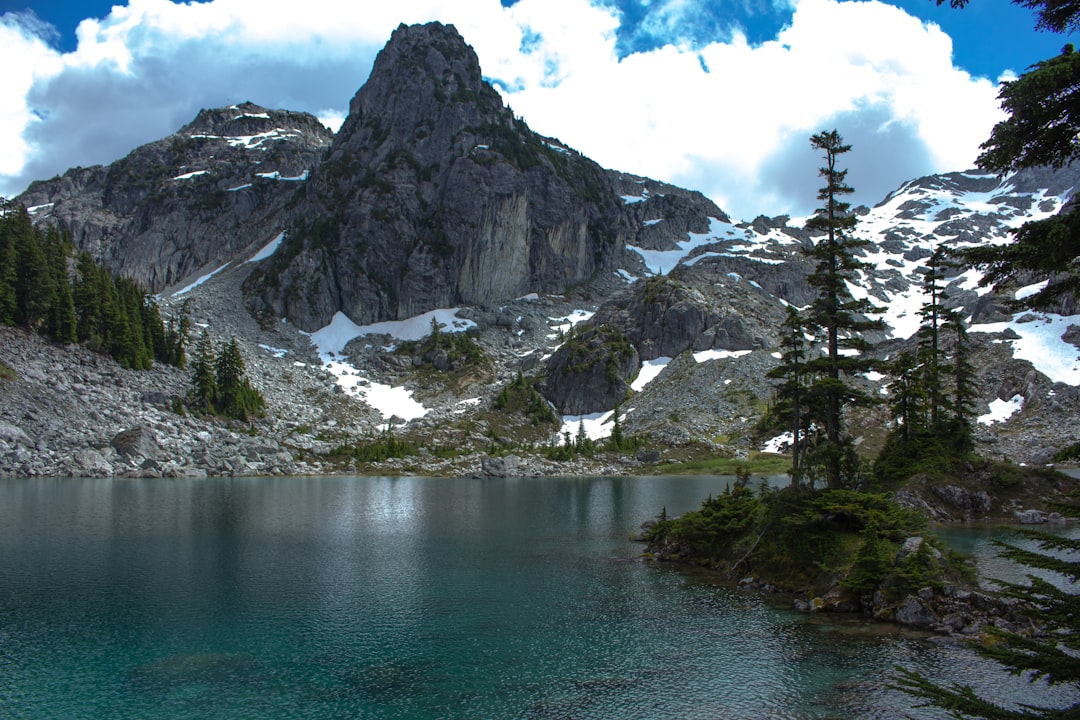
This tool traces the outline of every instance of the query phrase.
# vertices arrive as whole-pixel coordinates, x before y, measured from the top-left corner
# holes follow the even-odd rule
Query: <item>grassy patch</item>
[[[674,475],[712,474],[731,475],[747,472],[752,475],[773,475],[787,472],[791,466],[791,461],[787,456],[756,452],[751,452],[748,459],[742,459],[723,457],[714,457],[661,464],[655,467],[655,474]]]
[[[13,380],[18,378],[18,373],[4,362],[0,361],[0,380]]]

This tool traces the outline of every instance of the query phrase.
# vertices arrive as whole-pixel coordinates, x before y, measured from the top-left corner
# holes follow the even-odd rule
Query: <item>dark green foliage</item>
[[[196,345],[192,363],[192,399],[196,407],[204,411],[211,411],[217,396],[216,385],[216,377],[213,345],[208,333],[204,331]]]
[[[862,534],[862,543],[854,556],[849,574],[842,584],[845,588],[859,595],[875,592],[890,571],[891,562],[888,549],[879,536],[876,519],[872,518],[866,525]]]
[[[805,394],[806,405],[814,422],[822,428],[821,436],[815,439],[807,455],[808,462],[821,467],[825,481],[830,488],[838,488],[852,482],[845,458],[851,454],[850,440],[844,431],[842,414],[845,407],[871,404],[873,400],[848,380],[851,376],[874,369],[877,363],[865,355],[870,345],[860,337],[860,333],[884,328],[881,320],[867,320],[866,316],[880,311],[864,299],[853,299],[847,282],[856,280],[855,273],[866,266],[853,255],[854,250],[867,244],[850,236],[858,220],[841,196],[852,193],[853,189],[845,183],[847,171],[837,168],[838,157],[850,150],[836,130],[815,134],[811,139],[812,146],[823,152],[826,165],[818,172],[827,182],[819,191],[818,198],[823,204],[806,224],[808,230],[821,232],[825,235],[806,254],[817,263],[807,282],[819,292],[807,312],[806,325],[812,333],[820,333],[825,345],[825,355],[807,360],[806,370],[813,378]]]
[[[350,445],[342,445],[336,448],[330,453],[332,457],[354,460],[358,462],[369,463],[381,462],[394,458],[401,458],[417,454],[418,450],[416,445],[396,437],[392,425],[388,423],[386,427],[377,439],[357,442]]]
[[[941,285],[942,253],[934,251],[923,283],[927,299],[920,312],[923,321],[917,334],[919,344],[917,352],[901,351],[888,367],[893,379],[889,385],[890,397],[889,406],[897,426],[888,438],[874,465],[875,478],[887,486],[901,482],[919,473],[942,479],[962,474],[965,463],[977,459],[970,455],[973,445],[971,424],[974,413],[974,371],[969,359],[970,347],[962,314],[942,306],[947,297]],[[951,356],[947,353],[945,340],[951,341]]]
[[[494,403],[494,408],[505,412],[522,414],[531,419],[534,425],[550,425],[555,426],[559,425],[559,420],[553,409],[546,399],[537,391],[533,383],[527,379],[519,372],[513,382],[502,388]]]
[[[1002,83],[998,96],[1008,117],[995,126],[977,161],[979,167],[1002,174],[1020,169],[1044,166],[1064,167],[1080,155],[1080,53],[1075,52],[1072,44],[1066,44],[1058,56],[1036,63],[1015,80]],[[1035,309],[1053,309],[1061,299],[1080,297],[1080,208],[1072,207],[1069,212],[1042,220],[1029,222],[1014,231],[1014,240],[1011,244],[976,248],[959,253],[964,260],[989,270],[979,283],[999,287],[1021,276],[1029,278],[1031,273],[1050,281],[1041,291],[1017,303]],[[1037,11],[1037,27],[1057,32],[1070,32],[1080,26],[1080,4],[1073,0],[1020,0],[1019,4]],[[962,7],[967,0],[952,0],[952,5]]]
[[[1045,166],[1062,167],[1080,153],[1080,55],[1075,52],[1071,44],[1066,44],[1058,56],[1037,63],[1015,80],[1002,83],[998,96],[1009,117],[995,126],[989,139],[982,145],[983,151],[977,160],[979,167],[1001,173],[1029,167]]]
[[[155,360],[175,364],[176,347],[171,353],[164,342],[165,332],[158,309],[141,286],[126,278],[115,277],[94,262],[88,253],[74,251],[69,239],[54,226],[44,230],[34,226],[25,208],[11,201],[3,201],[0,209],[0,323],[21,326],[63,343],[82,342],[94,351],[108,353],[125,368],[148,369]]]
[[[1051,280],[1046,286],[1034,294],[1020,300],[1012,301],[1015,306],[1037,309],[1051,309],[1063,298],[1080,296],[1080,207],[1076,207],[1068,212],[1038,221],[1027,222],[1015,231],[1013,240],[1010,244],[978,247],[959,253],[964,260],[986,269],[986,273],[980,281],[981,286],[993,285],[1000,286],[1013,283],[1020,277],[1029,278],[1034,274]]]
[[[265,399],[251,384],[246,375],[246,370],[238,343],[234,337],[215,355],[209,334],[204,330],[196,346],[192,364],[192,382],[191,403],[201,411],[243,421],[262,414],[265,408]]]
[[[1080,441],[1079,441],[1064,448],[1054,455],[1054,462],[1063,462],[1080,460]]]
[[[400,354],[418,356],[422,358],[425,364],[431,364],[437,354],[445,354],[447,361],[456,369],[478,365],[486,361],[486,353],[470,332],[444,332],[434,318],[432,318],[432,330],[427,337],[419,341],[404,341],[398,345],[396,352]]]
[[[215,360],[216,386],[216,411],[223,416],[246,421],[252,416],[262,414],[265,407],[265,399],[251,384],[246,375],[246,370],[237,341],[234,337],[221,351]]]
[[[794,488],[754,495],[740,482],[733,489],[704,502],[700,510],[658,523],[652,530],[650,542],[681,547],[689,560],[722,568],[730,574],[755,572],[772,583],[794,590],[820,591],[828,588],[836,576],[847,577],[860,594],[889,583],[898,572],[892,561],[897,545],[910,535],[922,531],[926,522],[913,512],[904,509],[884,496],[847,490],[804,491]]]
[[[807,353],[806,328],[804,319],[794,307],[789,305],[783,326],[781,364],[767,373],[766,377],[780,380],[774,404],[762,419],[760,430],[779,428],[792,433],[792,466],[791,471],[792,485],[798,487],[802,480],[802,462],[813,417],[806,407],[807,386],[812,379],[807,370]]]

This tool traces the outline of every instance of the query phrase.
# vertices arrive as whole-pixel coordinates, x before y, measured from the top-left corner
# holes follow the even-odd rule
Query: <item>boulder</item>
[[[124,458],[137,460],[148,459],[157,459],[161,453],[161,448],[154,433],[149,427],[139,426],[121,432],[112,438],[110,445]]]
[[[1027,509],[1029,510],[1017,511],[1013,514],[1020,524],[1042,524],[1047,522],[1048,518],[1047,513],[1043,511],[1035,509]]]
[[[486,456],[481,459],[481,476],[486,477],[504,478],[518,476],[520,460],[515,454],[501,457]]]
[[[25,432],[15,425],[0,419],[0,441],[2,441],[11,447],[33,447],[33,443]]]
[[[989,513],[992,505],[992,499],[986,491],[972,491],[956,485],[936,485],[931,487],[931,491],[943,501],[960,510],[969,518]]]
[[[114,473],[112,466],[99,451],[87,448],[79,451],[74,455],[72,463],[69,467],[71,476],[76,477],[111,477]]]
[[[919,597],[909,596],[895,609],[894,619],[897,623],[913,627],[928,628],[941,624],[938,617]]]

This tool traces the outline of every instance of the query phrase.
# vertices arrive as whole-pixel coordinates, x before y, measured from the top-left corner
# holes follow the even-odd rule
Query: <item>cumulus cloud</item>
[[[935,26],[927,26],[894,7],[878,2],[836,2],[832,0],[800,0],[791,22],[774,40],[753,47],[741,35],[693,50],[671,46],[618,59],[609,38],[606,57],[575,63],[576,71],[555,88],[528,87],[507,94],[509,101],[540,132],[556,135],[603,164],[701,189],[738,217],[785,212],[804,214],[813,210],[817,160],[808,154],[810,134],[835,127],[856,146],[847,159],[861,166],[851,177],[859,193],[857,201],[871,204],[912,175],[971,167],[980,144],[999,117],[995,85],[951,66],[951,40]],[[793,180],[790,158],[802,157],[811,187]]]
[[[79,26],[77,50],[59,55],[47,42],[49,28],[24,14],[0,19],[0,45],[10,71],[0,78],[0,132],[16,141],[0,148],[0,194],[17,194],[32,179],[48,177],[71,166],[111,162],[138,145],[165,136],[193,118],[199,109],[250,100],[263,105],[311,112],[333,127],[341,122],[349,100],[366,78],[374,57],[398,24],[436,20],[454,24],[478,54],[485,73],[536,131],[558,137],[604,165],[702,190],[736,217],[783,213],[804,214],[813,209],[818,161],[809,150],[808,135],[835,126],[853,145],[850,179],[860,193],[855,201],[872,203],[912,175],[969,168],[999,114],[995,85],[952,67],[949,36],[891,6],[876,1],[796,0],[790,23],[768,42],[752,43],[731,23],[707,22],[708,0],[663,0],[651,16],[635,18],[635,32],[651,33],[651,50],[627,51],[624,12],[607,0],[520,0],[506,8],[497,0],[399,0],[389,3],[306,0],[300,13],[294,0],[224,0],[179,4],[163,0],[131,0],[101,20],[86,20]],[[654,42],[670,31],[671,44]],[[686,41],[690,25],[699,33]]]

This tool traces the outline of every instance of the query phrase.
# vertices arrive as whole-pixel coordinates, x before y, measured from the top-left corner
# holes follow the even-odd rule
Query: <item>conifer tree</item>
[[[15,316],[16,298],[15,294],[16,276],[15,270],[16,262],[15,217],[17,206],[13,201],[2,200],[0,204],[0,324],[7,325],[15,325]]]
[[[917,335],[919,342],[918,358],[921,365],[921,389],[926,399],[927,417],[922,420],[930,429],[937,431],[943,424],[945,398],[943,386],[943,374],[947,371],[940,345],[940,334],[944,310],[941,303],[944,299],[944,290],[941,284],[942,279],[941,266],[943,256],[939,248],[933,251],[929,259],[927,271],[923,279],[923,289],[927,299],[920,309],[919,314],[922,320]]]
[[[922,431],[925,416],[924,409],[925,405],[922,386],[919,380],[919,366],[913,353],[908,351],[900,352],[888,368],[893,379],[888,386],[890,394],[890,409],[898,425],[897,432],[902,440],[906,443],[913,441],[918,433]]]
[[[975,369],[970,360],[971,350],[964,319],[960,312],[953,310],[946,313],[944,329],[953,335],[954,353],[952,364],[953,382],[951,433],[956,449],[964,451],[970,450],[973,444],[972,432],[972,422],[975,416],[975,401],[977,397]]]
[[[829,488],[841,488],[845,479],[845,458],[851,455],[851,446],[843,428],[843,409],[848,406],[871,403],[872,399],[846,379],[874,368],[878,364],[864,355],[870,345],[858,335],[864,331],[884,329],[882,321],[866,319],[866,315],[881,312],[864,299],[854,299],[847,284],[856,279],[855,273],[866,266],[854,256],[853,250],[868,243],[850,236],[858,220],[842,197],[854,191],[846,182],[847,171],[838,167],[838,158],[851,149],[835,129],[811,136],[811,145],[822,152],[826,164],[818,172],[827,181],[816,196],[823,204],[806,224],[806,229],[825,235],[806,254],[817,262],[808,282],[818,290],[818,296],[810,305],[808,326],[822,333],[825,346],[825,356],[808,360],[807,368],[815,377],[806,396],[810,403],[820,408],[815,419],[823,427],[823,438],[815,444],[814,455],[823,468]]]
[[[208,333],[205,329],[196,345],[192,365],[192,390],[194,403],[200,408],[206,411],[212,410],[217,397],[216,374],[213,345]]]
[[[261,413],[265,406],[265,399],[250,383],[238,343],[234,337],[222,349],[214,361],[215,398],[213,402],[214,409],[223,416],[236,419],[246,420],[252,415]]]
[[[53,279],[49,271],[48,262],[40,235],[33,226],[29,214],[21,206],[14,214],[15,269],[15,323],[35,331],[39,331],[48,318],[55,290]]]
[[[804,321],[797,309],[788,304],[781,342],[781,363],[768,372],[767,377],[783,381],[777,389],[776,403],[770,414],[779,420],[778,425],[793,434],[791,481],[793,487],[799,487],[802,477],[802,459],[811,416],[805,403],[808,382],[806,329]]]

